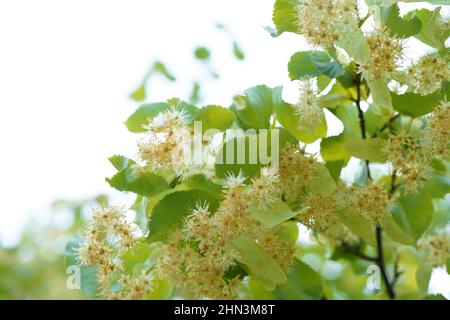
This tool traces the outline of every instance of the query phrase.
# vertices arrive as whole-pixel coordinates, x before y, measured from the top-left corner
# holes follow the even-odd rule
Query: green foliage
[[[189,215],[191,210],[195,207],[197,203],[209,203],[211,211],[218,208],[218,196],[205,189],[189,189],[187,190],[177,191],[169,193],[160,199],[159,200],[148,213],[150,220],[148,226],[150,233],[149,241],[159,241],[165,239],[169,233],[182,225],[183,219]]]
[[[332,61],[330,56],[326,52],[320,51],[303,51],[296,53],[292,56],[288,65],[288,69],[291,80],[298,79],[305,76],[317,76],[322,74],[331,78],[336,78],[343,75],[344,71],[340,63],[336,61]]]
[[[142,105],[124,122],[130,132],[148,135],[156,141],[159,135],[164,135],[161,164],[153,167],[148,159],[131,160],[123,156],[112,156],[110,161],[118,172],[106,181],[116,190],[135,193],[136,222],[143,231],[145,242],[134,253],[124,255],[128,272],[155,267],[157,257],[176,257],[182,277],[178,279],[156,279],[160,290],[150,293],[149,298],[192,297],[183,279],[195,277],[194,285],[217,298],[217,292],[200,286],[220,284],[222,294],[238,282],[242,287],[240,293],[256,299],[385,299],[390,298],[433,299],[427,292],[433,266],[423,249],[423,238],[443,231],[450,221],[447,197],[450,187],[445,111],[448,106],[448,80],[436,70],[411,70],[396,61],[396,50],[402,51],[402,41],[415,38],[432,48],[430,55],[448,62],[448,49],[444,46],[450,32],[440,10],[416,9],[401,16],[397,1],[365,1],[370,7],[365,18],[353,14],[345,20],[338,4],[329,9],[336,15],[320,15],[314,9],[310,15],[299,16],[299,7],[304,4],[297,0],[277,0],[274,5],[273,20],[276,29],[266,28],[274,37],[288,31],[305,37],[315,49],[293,53],[286,66],[290,80],[312,85],[300,88],[300,100],[289,103],[282,99],[282,86],[257,85],[234,97],[231,106],[217,105],[198,106],[200,83],[194,82],[189,103],[176,99]],[[201,144],[212,148],[207,158],[216,162],[200,165],[189,163],[181,170],[174,165],[170,148],[184,143],[183,138],[174,137],[179,126],[191,133],[195,128],[194,121],[201,121],[203,134],[207,129],[216,129],[214,136],[203,137]],[[368,268],[374,264],[384,272],[383,290],[374,292],[367,289]],[[194,56],[209,68],[211,53],[207,47],[197,47]],[[312,230],[311,242],[305,245],[298,237],[300,223]],[[85,291],[92,296],[95,271],[85,273]],[[343,132],[328,132],[329,115],[342,123]],[[232,38],[233,57],[242,61],[245,57],[238,42]],[[432,89],[427,95],[418,94],[414,83],[427,82]],[[148,126],[155,118],[166,121],[156,136]],[[310,34],[299,29],[305,21],[314,25],[318,34]],[[145,83],[132,96],[137,101],[145,100]],[[153,71],[174,79],[164,66],[155,64]],[[175,124],[169,123],[177,109],[185,116]],[[269,159],[273,152],[284,157],[268,163],[262,160],[265,154]],[[201,266],[200,273],[184,259],[188,256]],[[220,275],[215,282],[208,278],[209,267]],[[320,147],[316,155],[309,155],[304,146]],[[176,241],[181,248],[172,248],[171,235],[181,235]],[[404,87],[394,90],[393,79]],[[279,164],[279,176],[270,172]],[[290,263],[285,263],[283,254],[290,254]],[[447,4],[440,0],[432,0],[431,4]],[[370,17],[376,21],[373,25],[365,23]],[[193,297],[210,298],[209,294],[197,295]],[[224,138],[214,146],[215,138]],[[360,159],[357,166],[350,159]]]
[[[243,264],[248,268],[249,274],[253,276],[257,280],[261,281],[267,289],[271,290],[278,284],[284,283],[286,280],[286,276],[281,267],[266,253],[251,239],[242,236],[230,241],[229,246],[237,252],[238,256],[237,260]]]

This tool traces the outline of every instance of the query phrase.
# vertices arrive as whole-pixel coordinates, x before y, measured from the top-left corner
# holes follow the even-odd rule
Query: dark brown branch
[[[355,255],[356,256],[368,261],[377,262],[377,258],[375,257],[370,256],[366,254],[361,251],[360,250],[359,246],[353,246],[348,243],[344,241],[342,241],[342,246],[346,251]]]
[[[384,283],[386,287],[386,290],[390,299],[395,299],[395,292],[393,287],[394,281],[392,282],[389,280],[385,266],[384,256],[383,252],[382,235],[382,228],[378,226],[376,228],[377,254],[377,263],[380,269],[381,275]]]

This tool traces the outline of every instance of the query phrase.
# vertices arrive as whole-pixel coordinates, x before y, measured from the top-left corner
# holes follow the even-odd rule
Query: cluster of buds
[[[112,281],[118,277],[124,270],[122,262],[122,258],[125,253],[136,245],[137,241],[136,233],[137,227],[133,224],[126,221],[126,211],[123,207],[115,206],[97,208],[93,213],[92,219],[87,225],[85,229],[80,247],[77,250],[77,257],[80,264],[84,266],[97,266],[99,275],[98,280],[100,291],[100,296],[104,298],[114,298],[115,294],[112,293],[111,288]]]
[[[410,135],[398,133],[399,134],[391,134],[383,151],[396,173],[403,177],[405,190],[408,193],[416,192],[424,183],[428,178],[429,167],[428,164],[428,156],[424,149],[423,143]]]
[[[389,216],[390,212],[391,200],[388,191],[383,187],[370,182],[366,186],[354,190],[351,195],[351,199],[349,201],[350,208],[358,215],[379,226],[382,226],[386,218]]]
[[[413,92],[421,95],[425,95],[430,94],[441,88],[441,82],[450,79],[450,70],[448,66],[447,61],[443,58],[439,56],[433,55],[426,55],[420,59],[417,63],[413,65],[408,69],[408,73]]]
[[[250,185],[245,184],[246,179],[242,173],[235,175],[230,174],[225,181],[223,198],[217,211],[211,215],[208,203],[199,203],[185,220],[183,229],[174,232],[167,246],[165,255],[158,264],[161,275],[173,283],[181,286],[196,297],[220,298],[225,299],[236,297],[240,281],[226,278],[225,273],[234,265],[238,255],[229,245],[230,240],[242,235],[256,240],[259,246],[283,267],[287,268],[291,265],[295,248],[292,240],[288,239],[275,230],[266,228],[250,214],[250,207],[267,208],[281,195],[277,187],[278,176],[273,168],[263,168],[258,178],[252,179]]]
[[[436,234],[423,237],[418,241],[418,246],[420,250],[424,253],[426,258],[430,264],[434,267],[439,267],[446,264],[446,260],[450,258],[450,234],[448,230],[440,229]]]
[[[300,33],[304,35],[308,42],[313,45],[326,49],[330,49],[343,33],[358,26],[358,11],[356,1],[352,0],[303,0],[296,6],[297,14],[297,23]]]
[[[279,167],[279,172],[280,186],[284,199],[289,203],[297,203],[302,191],[306,188],[308,188],[311,183],[317,175],[320,163],[315,159],[313,155],[307,154],[305,150],[296,145],[287,145],[281,152]]]
[[[449,130],[450,116],[450,103],[446,101],[442,101],[428,117],[428,124],[426,129],[425,138],[426,151],[433,157],[444,159],[448,157],[448,145],[450,142],[450,134]]]
[[[367,62],[361,65],[360,68],[366,79],[390,79],[399,65],[402,55],[403,48],[401,41],[392,37],[387,29],[375,30],[366,37],[370,50],[370,56]]]
[[[162,112],[156,117],[150,120],[150,123],[144,127],[147,131],[145,137],[138,142],[138,153],[141,160],[152,170],[159,168],[170,168],[177,174],[182,175],[186,169],[188,150],[192,136],[190,128],[187,126],[186,115],[183,109],[170,108],[172,109]]]
[[[307,227],[312,229],[332,238],[336,235],[339,230],[340,225],[339,218],[339,211],[342,207],[343,203],[338,201],[336,194],[324,195],[318,195],[313,193],[309,193],[302,198],[301,205],[305,208],[310,208],[306,211],[298,216],[298,220]]]
[[[321,123],[324,114],[322,109],[318,102],[318,99],[316,95],[315,80],[312,78],[305,78],[300,80],[299,91],[299,98],[297,102],[294,106],[294,113],[299,117],[300,121],[300,126],[307,128],[312,131]]]

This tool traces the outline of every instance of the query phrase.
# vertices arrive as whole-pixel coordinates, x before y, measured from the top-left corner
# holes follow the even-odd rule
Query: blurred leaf
[[[427,293],[432,272],[432,268],[431,265],[427,264],[421,264],[417,270],[416,273],[416,279],[417,283],[420,293],[424,295]]]
[[[210,56],[210,50],[205,47],[197,47],[194,52],[196,59],[204,61],[209,60]]]
[[[423,233],[427,229],[433,218],[434,214],[432,199],[426,190],[422,189],[418,194],[402,195],[401,196],[392,211],[393,212],[393,216],[398,225],[407,233],[412,236],[415,240],[419,239]]]
[[[244,53],[237,42],[235,40],[233,43],[233,52],[235,57],[239,60],[243,60],[245,59],[245,55]]]
[[[158,73],[162,75],[167,79],[171,81],[175,81],[176,79],[174,75],[168,70],[165,64],[159,61],[156,61],[153,66],[152,68],[152,72],[154,73]]]
[[[292,269],[287,275],[287,281],[283,284],[277,286],[275,290],[276,298],[284,300],[316,300],[321,298],[323,294],[323,288],[321,276],[309,266],[300,260],[296,259]]]
[[[199,102],[200,100],[200,85],[198,82],[194,82],[191,92],[189,100],[190,103],[195,104]]]
[[[389,216],[384,223],[383,227],[388,237],[392,240],[402,244],[409,245],[414,245],[415,241],[411,236],[401,229],[401,227],[397,225],[393,218]]]

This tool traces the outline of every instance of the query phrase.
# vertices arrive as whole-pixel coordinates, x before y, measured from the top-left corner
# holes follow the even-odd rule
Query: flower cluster
[[[426,257],[429,262],[434,267],[438,267],[444,265],[450,257],[450,234],[448,231],[441,229],[436,234],[423,237],[418,241],[418,246],[420,250],[424,253]]]
[[[407,193],[417,192],[429,178],[430,174],[432,160],[436,158],[445,160],[448,156],[448,145],[450,141],[448,125],[450,122],[449,102],[444,101],[428,116],[424,136],[420,138],[404,133],[391,134],[383,151],[396,173],[403,178],[403,184]]]
[[[414,92],[421,95],[426,95],[432,93],[440,88],[442,81],[448,80],[450,77],[450,70],[446,61],[444,58],[434,55],[426,55],[420,59],[417,63],[411,66],[408,71],[408,74],[410,78],[410,82]]]
[[[159,168],[169,168],[179,175],[183,174],[186,168],[187,158],[187,152],[191,138],[191,133],[186,121],[186,116],[183,109],[172,108],[161,113],[156,117],[150,120],[149,124],[144,127],[148,130],[146,136],[138,142],[138,153],[141,160],[152,170]]]
[[[306,128],[313,128],[320,124],[323,116],[323,111],[319,104],[316,96],[316,92],[315,83],[313,78],[306,78],[300,80],[299,91],[299,98],[297,102],[294,106],[295,107],[294,112],[300,119],[300,125]]]
[[[298,216],[298,220],[308,227],[323,234],[332,238],[340,231],[339,210],[343,208],[345,204],[337,198],[340,196],[335,193],[328,195],[320,195],[312,193],[308,193],[301,201],[302,206],[309,209]]]
[[[444,159],[448,157],[448,145],[450,142],[450,134],[449,130],[450,118],[450,103],[446,101],[442,101],[440,105],[436,107],[434,111],[428,116],[428,125],[426,129],[425,135],[425,139],[427,150],[426,150],[431,156],[439,158]]]
[[[249,213],[250,207],[267,208],[274,202],[279,193],[275,186],[279,178],[273,168],[263,168],[259,177],[253,179],[250,185],[245,184],[246,178],[240,173],[236,175],[229,175],[225,183],[223,198],[218,209],[214,214],[209,213],[209,204],[197,204],[185,221],[183,230],[174,231],[171,239],[166,246],[166,255],[160,259],[158,265],[161,275],[173,283],[182,287],[195,297],[205,297],[219,299],[227,299],[237,297],[240,282],[236,279],[227,279],[226,273],[235,263],[238,254],[228,245],[231,240],[239,236],[244,235],[256,240],[259,246],[283,267],[288,268],[291,264],[294,252],[294,246],[293,241],[284,237],[272,229],[267,229]]]
[[[424,149],[423,143],[422,143],[410,135],[397,133],[399,134],[391,134],[383,151],[389,161],[398,175],[401,175],[404,179],[403,184],[404,182],[405,191],[408,193],[416,192],[423,184],[427,180],[429,171],[428,160],[428,156]]]
[[[136,230],[136,226],[126,221],[125,208],[116,206],[96,208],[93,213],[92,219],[87,225],[84,232],[82,242],[80,246],[77,250],[77,257],[81,265],[86,266],[98,266],[98,281],[100,289],[100,296],[104,298],[111,299],[119,297],[124,298],[131,297],[136,298],[137,294],[135,289],[125,286],[124,292],[111,292],[111,284],[124,270],[122,259],[123,255],[137,244]],[[129,278],[129,282],[136,286],[135,282],[144,279],[142,277],[135,279]],[[145,281],[150,281],[147,276]],[[141,298],[146,298],[142,294]]]
[[[349,204],[356,214],[363,217],[374,224],[381,226],[390,213],[391,200],[388,191],[383,187],[370,182],[365,186],[354,190],[351,196]]]
[[[376,79],[385,78],[390,79],[396,69],[399,65],[402,54],[402,43],[398,40],[392,37],[387,29],[375,30],[366,37],[370,50],[370,56],[367,62],[361,65],[360,68],[366,79]]]
[[[327,49],[331,48],[344,32],[357,26],[358,20],[358,13],[356,1],[352,0],[302,0],[297,6],[297,23],[300,33],[304,35],[310,44]]]
[[[299,146],[290,144],[282,149],[280,157],[279,170],[280,186],[284,199],[289,203],[296,203],[304,189],[309,187],[311,183],[318,173],[320,163],[312,156],[306,153],[304,149],[299,148]]]

